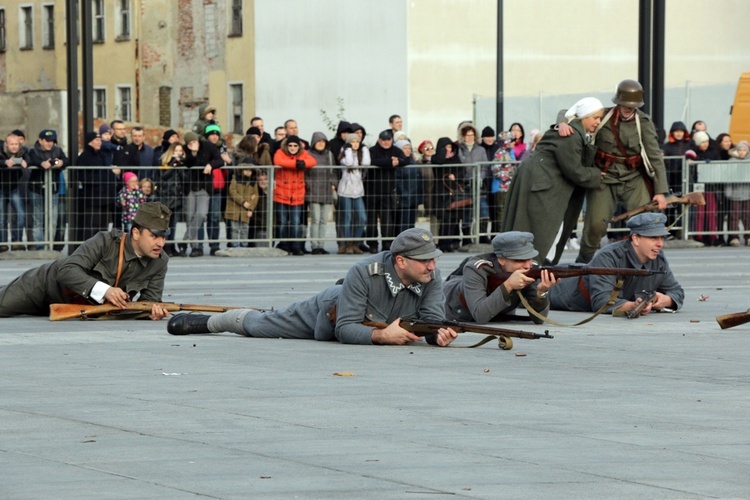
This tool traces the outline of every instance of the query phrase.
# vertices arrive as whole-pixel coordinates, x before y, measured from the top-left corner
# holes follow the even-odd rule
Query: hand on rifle
[[[621,306],[616,309],[626,313],[632,311],[638,307],[644,300],[643,298],[639,297],[633,301],[629,301],[625,303]],[[648,314],[652,310],[654,306],[653,302],[649,301],[649,303],[644,306],[639,315],[639,316],[643,316]]]
[[[527,286],[535,282],[535,279],[525,275],[526,270],[522,269],[518,269],[511,274],[503,283],[503,285],[508,293],[511,293],[516,290],[521,290]]]
[[[674,308],[675,306],[674,302],[670,296],[656,291],[656,299],[655,303],[650,307],[656,311],[660,311],[666,308]]]
[[[117,307],[121,309],[125,309],[130,299],[129,295],[126,292],[119,288],[114,287],[110,287],[104,294],[104,299],[108,302]]]
[[[420,337],[402,328],[400,325],[401,318],[398,318],[383,329],[373,329],[371,336],[373,344],[388,345],[403,345],[410,342],[421,341]]]
[[[540,283],[537,287],[537,292],[540,294],[546,293],[550,289],[557,284],[557,280],[553,273],[551,273],[547,270],[542,270],[541,272]]]
[[[662,194],[656,194],[652,199],[652,201],[657,203],[658,205],[658,210],[662,211],[666,209],[667,208],[667,204],[666,197]]]
[[[148,317],[152,320],[159,320],[170,317],[170,315],[167,309],[162,306],[158,304],[154,304],[152,307],[150,316]]]

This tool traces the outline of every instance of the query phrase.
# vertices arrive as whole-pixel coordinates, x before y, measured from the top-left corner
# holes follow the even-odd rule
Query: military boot
[[[210,315],[200,314],[176,314],[169,320],[167,328],[168,332],[173,335],[183,335],[209,333],[208,322]]]

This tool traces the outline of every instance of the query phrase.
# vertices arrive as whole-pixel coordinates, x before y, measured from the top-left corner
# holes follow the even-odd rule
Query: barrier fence
[[[305,172],[307,198],[303,204],[298,183],[279,167],[251,167],[252,175],[248,180],[243,175],[244,166],[223,168],[224,181],[208,174],[203,180],[195,168],[148,168],[131,169],[140,179],[151,179],[153,188],[147,200],[163,202],[173,210],[172,233],[168,239],[174,254],[187,247],[252,246],[279,246],[291,252],[309,243],[314,250],[335,242],[341,246],[386,248],[395,235],[420,221],[428,220],[443,249],[450,251],[463,244],[489,239],[499,231],[505,194],[498,190],[497,165],[516,167],[514,162],[489,162],[480,164],[414,165],[393,170],[371,167],[360,168],[363,198],[319,189],[322,184],[338,185],[342,176],[348,176],[356,187],[357,173],[344,167],[317,166]],[[70,251],[97,232],[113,227],[129,229],[127,216],[123,220],[123,183],[110,167],[70,167],[63,171],[47,169],[44,186],[30,186],[23,180],[16,186],[0,185],[0,250],[62,249],[68,244]],[[734,161],[710,162],[691,162],[682,157],[666,157],[671,189],[675,192],[705,191],[706,207],[690,207],[687,214],[678,218],[684,206],[668,209],[670,223],[679,218],[673,229],[676,237],[702,239],[707,243],[749,236],[745,226],[750,206],[750,162]],[[243,222],[240,209],[230,213],[233,196],[251,196],[256,195],[251,217]],[[274,189],[290,193],[287,203],[273,203]],[[204,184],[217,187],[213,193],[196,189]],[[610,229],[615,232],[627,230],[621,225]],[[226,219],[239,215],[237,221]]]

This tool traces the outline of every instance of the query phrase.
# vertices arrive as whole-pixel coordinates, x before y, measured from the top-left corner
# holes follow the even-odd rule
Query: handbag
[[[445,208],[448,210],[456,210],[474,205],[472,197],[468,194],[466,192],[462,185],[457,181],[448,179],[450,174],[443,174],[442,181],[444,186],[448,193],[448,199]]]

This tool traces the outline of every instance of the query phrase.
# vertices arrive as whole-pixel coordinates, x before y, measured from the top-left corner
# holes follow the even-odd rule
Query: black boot
[[[208,326],[208,320],[211,315],[197,314],[176,314],[169,320],[167,328],[168,332],[173,335],[186,335],[193,334],[210,333]]]

